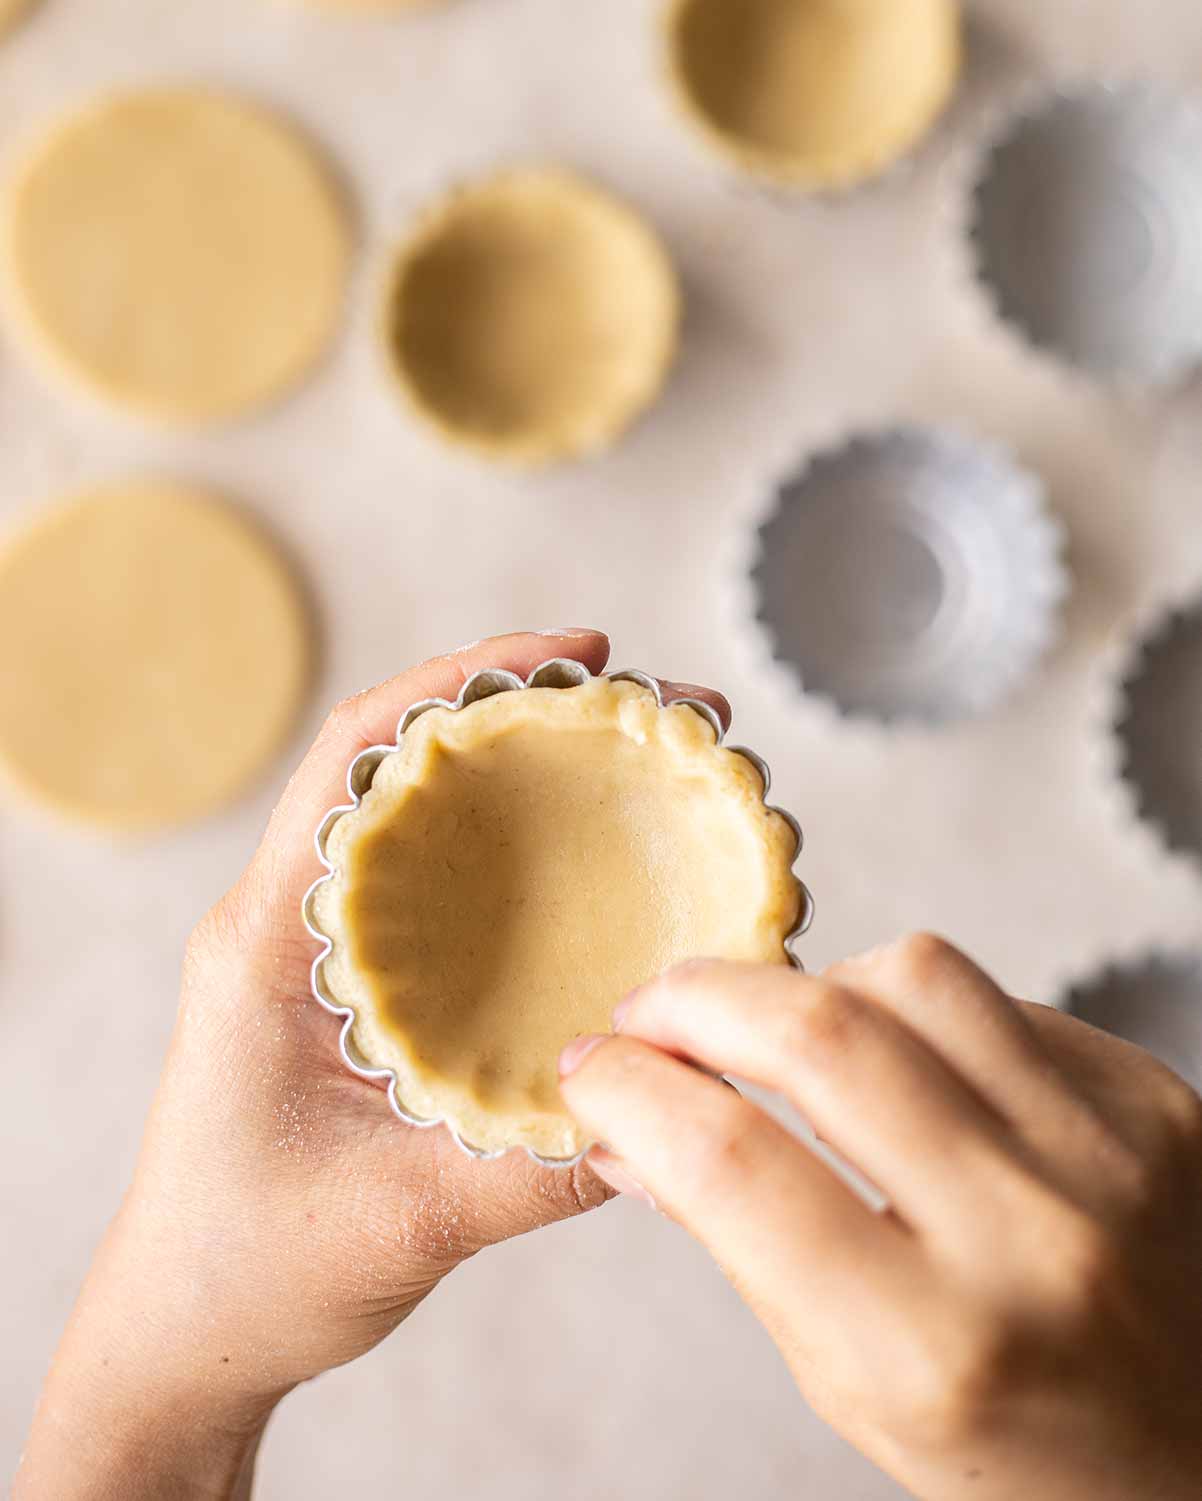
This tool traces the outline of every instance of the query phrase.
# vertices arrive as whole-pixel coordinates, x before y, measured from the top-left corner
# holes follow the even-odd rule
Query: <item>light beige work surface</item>
[[[1014,987],[1039,996],[1097,959],[1202,929],[1202,885],[1130,826],[1102,777],[1091,718],[1103,684],[1103,653],[1160,592],[1202,581],[1197,479],[1158,459],[1174,424],[1202,423],[1202,391],[1150,409],[1093,396],[1019,350],[963,289],[962,263],[945,214],[956,150],[977,109],[1017,82],[1080,67],[1144,68],[1202,86],[1202,33],[1194,0],[992,0],[956,128],[925,153],[913,177],[838,206],[783,207],[725,182],[677,125],[655,85],[648,0],[471,0],[396,19],[348,19],[244,0],[166,7],[161,0],[47,0],[0,50],[0,149],[7,160],[30,123],[102,85],[158,75],[197,77],[249,90],[308,124],[355,180],[363,231],[389,240],[429,192],[507,158],[560,155],[625,194],[665,232],[692,296],[684,360],[663,406],[607,461],[534,479],[495,474],[443,451],[415,428],[376,373],[369,333],[377,263],[361,268],[353,334],[301,396],[254,426],[175,443],[58,406],[0,339],[1,512],[131,468],[163,471],[255,501],[319,583],[328,636],[323,700],[373,681],[423,654],[513,623],[610,624],[620,662],[726,686],[737,702],[736,733],[774,761],[780,797],[801,816],[811,841],[802,867],[820,905],[807,956],[815,965],[912,924],[934,925],[962,939]],[[802,1412],[769,1345],[705,1259],[668,1225],[625,1205],[482,1257],[447,1284],[384,1349],[291,1399],[268,1437],[260,1501],[319,1501],[384,1494],[505,1501],[716,1501],[734,1493],[761,1501],[886,1501],[899,1493]],[[753,682],[719,605],[728,527],[806,446],[894,416],[952,421],[998,435],[1045,472],[1071,533],[1078,584],[1067,640],[1041,679],[998,716],[939,737],[846,729],[817,707],[790,709],[772,684]],[[267,786],[230,816],[183,836],[117,850],[7,811],[0,826],[0,1116],[5,1232],[0,1238],[0,1470],[11,1471],[48,1356],[92,1247],[125,1181],[171,1019],[183,935],[248,854],[273,798]]]

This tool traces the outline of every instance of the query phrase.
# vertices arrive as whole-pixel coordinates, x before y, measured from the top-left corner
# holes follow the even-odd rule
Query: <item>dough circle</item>
[[[310,633],[307,610],[296,581],[270,544],[233,509],[191,492],[147,483],[91,491],[48,510],[0,550],[0,769],[26,794],[77,820],[116,829],[136,830],[194,820],[235,797],[279,748],[297,716],[308,678]]]
[[[3,229],[10,308],[38,355],[93,395],[146,416],[188,424],[232,418],[279,396],[298,381],[327,347],[341,310],[351,240],[338,190],[324,163],[297,132],[257,107],[201,89],[153,88],[103,97],[63,120],[38,144],[11,185]]]
[[[514,170],[463,188],[430,209],[398,254],[387,285],[382,332],[391,366],[418,412],[451,441],[501,461],[535,466],[606,448],[659,395],[676,352],[680,314],[680,290],[670,258],[657,236],[633,211],[612,196],[557,168]]]
[[[609,1031],[613,1009],[626,993],[675,962],[699,955],[783,965],[786,939],[801,913],[802,890],[792,871],[797,836],[784,818],[764,805],[761,778],[744,756],[716,745],[711,725],[687,705],[659,708],[649,689],[599,678],[574,688],[532,688],[499,693],[458,712],[434,707],[420,716],[378,768],[359,808],[340,817],[327,835],[326,854],[336,874],[313,893],[311,918],[333,942],[320,976],[329,996],[357,1011],[351,1041],[367,1064],[396,1071],[398,1102],[420,1120],[446,1120],[464,1141],[485,1152],[524,1146],[552,1160],[570,1160],[586,1144],[560,1097],[556,1064],[561,1049],[577,1034]]]
[[[680,104],[711,145],[737,167],[775,183],[810,190],[849,188],[885,169],[917,144],[946,106],[958,78],[961,53],[959,0],[671,0],[667,15],[669,70]]]

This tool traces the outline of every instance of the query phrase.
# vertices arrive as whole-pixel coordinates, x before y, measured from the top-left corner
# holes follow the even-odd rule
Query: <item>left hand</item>
[[[346,768],[360,749],[391,741],[406,706],[432,696],[454,697],[469,674],[491,666],[525,675],[546,659],[569,656],[600,672],[609,644],[598,631],[500,637],[435,660],[336,707],[275,811],[261,846],[236,886],[198,926],[188,944],[178,1022],[130,1193],[102,1247],[57,1358],[18,1481],[21,1501],[237,1495],[249,1483],[255,1441],[273,1406],[296,1384],[365,1353],[391,1332],[446,1274],[481,1248],[599,1205],[611,1191],[584,1166],[571,1171],[540,1168],[519,1151],[487,1164],[467,1159],[444,1129],[410,1129],[394,1116],[381,1089],[350,1074],[338,1053],[339,1022],[311,1000],[309,970],[317,948],[301,924],[302,895],[320,872],[312,837],[323,815],[345,798]],[[725,717],[725,700],[706,695]]]

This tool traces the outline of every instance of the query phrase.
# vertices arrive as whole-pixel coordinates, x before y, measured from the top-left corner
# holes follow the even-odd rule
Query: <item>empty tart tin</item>
[[[1202,859],[1202,598],[1159,615],[1129,647],[1122,663],[1111,713],[1117,753],[1118,771],[1136,812],[1170,849]]]
[[[415,1112],[403,1097],[397,1070],[374,1063],[359,1047],[358,1010],[334,993],[329,966],[337,941],[322,918],[325,898],[339,874],[329,840],[341,820],[360,809],[382,765],[398,752],[415,722],[434,708],[458,714],[487,698],[534,689],[578,689],[596,680],[587,668],[576,661],[557,659],[540,665],[525,680],[508,671],[489,669],[469,677],[455,700],[431,699],[411,706],[400,722],[395,742],[366,750],[353,760],[347,776],[348,802],[331,810],[315,834],[317,851],[325,872],[304,898],[303,916],[307,931],[323,945],[312,967],[312,992],[322,1006],[341,1019],[340,1048],[347,1067],[360,1077],[386,1083],[389,1105],[401,1120],[420,1129],[445,1125],[461,1149],[478,1160],[491,1160],[520,1144],[535,1162],[552,1167],[571,1167],[580,1161],[585,1152],[553,1157],[515,1140],[483,1147],[470,1142],[443,1113],[434,1118]],[[750,765],[757,801],[780,825],[789,842],[788,881],[795,890],[796,922],[783,939],[783,959],[800,969],[792,946],[812,922],[813,904],[809,892],[792,871],[803,844],[801,830],[791,815],[769,805],[770,772],[760,757],[741,746],[724,748]],[[643,672],[629,671],[602,675],[603,682],[633,684],[650,695],[655,713],[676,712],[682,707],[700,716],[714,736],[711,749],[723,747],[724,729],[715,711],[705,702],[687,698],[665,705],[659,681]],[[485,955],[498,940],[488,932],[469,940]],[[610,926],[612,914],[599,918],[599,928]]]
[[[1191,953],[1158,954],[1130,964],[1112,967],[1069,990],[1064,1008],[1090,1024],[1128,1040],[1152,1053],[1198,1090],[1202,1090],[1202,950]]]
[[[451,444],[494,461],[530,468],[595,453],[608,448],[661,393],[677,353],[682,301],[674,266],[660,238],[631,207],[559,166],[530,166],[497,172],[456,188],[430,205],[394,254],[385,283],[380,332],[388,368],[413,410]]]
[[[930,130],[950,100],[960,74],[962,50],[960,0],[702,0],[670,0],[664,15],[666,64],[671,91],[684,118],[726,165],[773,186],[818,193],[845,191],[879,175],[910,153]]]
[[[1061,602],[1068,591],[1062,527],[1046,511],[1044,484],[998,448],[942,428],[904,427],[851,438],[841,446],[818,454],[780,488],[750,543],[751,599],[762,643],[808,693],[824,696],[846,714],[886,721],[944,722],[983,712],[998,703],[1030,672],[1056,636]]]
[[[1202,357],[1202,108],[1184,96],[1133,84],[1082,84],[1034,99],[1006,118],[985,152],[971,193],[969,233],[977,274],[1001,317],[1030,343],[1098,376],[1139,385],[1165,384],[1185,374]]]

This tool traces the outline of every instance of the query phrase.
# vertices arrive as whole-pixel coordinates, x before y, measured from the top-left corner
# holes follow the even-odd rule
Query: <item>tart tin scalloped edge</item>
[[[1077,101],[1105,98],[1118,105],[1156,100],[1174,103],[1198,116],[1202,111],[1197,94],[1142,75],[1113,72],[1101,76],[1073,70],[1053,79],[1031,80],[1011,88],[1005,97],[993,103],[972,138],[957,152],[949,171],[956,190],[955,235],[961,246],[960,284],[1014,353],[1035,361],[1046,375],[1067,389],[1100,390],[1131,402],[1146,402],[1184,385],[1202,360],[1202,352],[1190,362],[1166,357],[1143,373],[1123,366],[1088,363],[1071,356],[1052,339],[1008,307],[987,272],[981,218],[982,195],[991,178],[996,155],[1024,129],[1056,107]]]
[[[1172,639],[1185,623],[1202,622],[1202,593],[1197,588],[1143,609],[1119,642],[1112,645],[1103,668],[1103,679],[1097,714],[1102,739],[1099,772],[1112,791],[1112,806],[1120,818],[1144,838],[1145,845],[1161,858],[1179,862],[1195,876],[1202,876],[1202,847],[1177,837],[1172,827],[1150,806],[1145,789],[1135,776],[1129,730],[1132,690],[1146,673],[1152,653]]]
[[[583,663],[556,657],[535,668],[526,679],[505,669],[484,669],[467,678],[454,701],[434,697],[411,705],[400,720],[395,743],[367,748],[353,759],[347,774],[348,803],[333,808],[320,821],[314,843],[325,872],[307,891],[301,909],[306,930],[323,945],[311,968],[311,988],[314,998],[328,1011],[342,1019],[339,1046],[344,1063],[352,1073],[372,1082],[386,1082],[389,1104],[400,1121],[422,1130],[445,1126],[458,1147],[474,1160],[491,1161],[506,1155],[514,1146],[488,1152],[467,1142],[444,1117],[422,1118],[409,1113],[398,1096],[396,1071],[372,1066],[357,1050],[350,1034],[357,1020],[356,1010],[337,1001],[327,990],[323,964],[334,948],[332,939],[316,925],[312,902],[317,889],[335,878],[336,871],[327,858],[326,845],[332,829],[343,816],[358,809],[382,761],[400,748],[405,734],[414,721],[430,709],[441,708],[456,712],[495,694],[532,688],[568,688],[580,686],[598,676],[613,682],[632,682],[652,693],[658,708],[666,708],[659,681],[645,672],[630,670],[594,675]],[[741,746],[726,747],[749,762],[762,780],[764,807],[784,820],[796,839],[793,863],[801,855],[805,839],[794,816],[768,803],[771,780],[769,768],[757,754]],[[800,882],[801,902],[798,920],[783,941],[788,960],[797,969],[802,968],[792,946],[809,929],[814,913],[813,899],[804,882]],[[726,733],[714,709],[698,699],[673,699],[697,713],[714,729],[716,746],[724,743]],[[521,1148],[541,1167],[570,1169],[582,1161],[588,1149],[569,1159],[546,1158],[528,1147]]]
[[[847,726],[878,738],[906,733],[941,734],[961,722],[979,720],[1009,700],[1050,655],[1063,635],[1065,607],[1074,586],[1068,559],[1068,530],[1051,503],[1049,488],[1041,473],[1023,462],[1007,442],[953,422],[904,420],[843,428],[826,441],[817,440],[805,447],[800,456],[748,491],[744,507],[728,532],[722,563],[722,581],[729,624],[749,665],[773,685],[777,699],[796,708],[803,705],[822,714],[829,727]],[[1044,545],[1046,571],[1042,596],[1045,617],[1027,652],[1019,655],[999,681],[994,697],[971,712],[944,717],[913,711],[882,714],[845,706],[834,692],[806,686],[799,666],[790,659],[770,621],[765,618],[757,572],[763,559],[763,532],[779,513],[787,492],[801,489],[819,465],[837,461],[902,434],[927,439],[933,446],[972,453],[1022,488],[1028,525],[1040,534]]]

